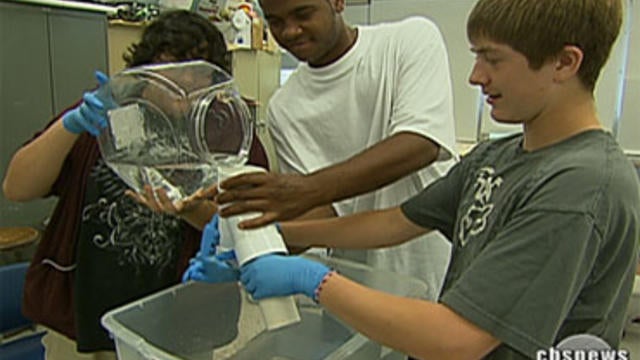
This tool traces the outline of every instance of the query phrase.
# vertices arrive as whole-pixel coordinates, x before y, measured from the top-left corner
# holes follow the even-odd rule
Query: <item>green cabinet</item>
[[[43,127],[53,116],[78,100],[84,91],[95,87],[94,71],[98,69],[107,72],[107,19],[103,12],[77,10],[14,2],[0,2],[0,173],[3,179],[8,164],[15,151],[37,131]],[[0,226],[38,226],[46,219],[55,203],[55,199],[50,199],[21,203],[10,202],[0,193]]]

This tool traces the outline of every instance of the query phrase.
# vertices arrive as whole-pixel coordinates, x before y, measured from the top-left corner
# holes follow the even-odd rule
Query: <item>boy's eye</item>
[[[311,8],[305,8],[295,12],[295,18],[298,20],[304,20],[302,21],[308,20],[312,17],[313,13],[313,9]]]
[[[481,56],[482,60],[483,60],[489,64],[492,65],[496,65],[502,60],[499,58],[494,56],[490,56],[484,55],[485,56]]]

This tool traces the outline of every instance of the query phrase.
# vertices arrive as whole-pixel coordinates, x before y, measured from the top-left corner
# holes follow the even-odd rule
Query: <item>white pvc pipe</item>
[[[261,213],[248,213],[219,219],[220,247],[224,249],[234,249],[238,263],[241,266],[260,256],[274,253],[287,254],[288,250],[281,236],[274,225],[264,226],[256,229],[244,230],[238,228],[238,222],[259,216]],[[258,302],[262,312],[268,331],[301,321],[300,316],[293,296],[264,299]],[[253,172],[266,172],[263,168],[248,165],[236,167],[218,167],[218,182],[236,175]]]

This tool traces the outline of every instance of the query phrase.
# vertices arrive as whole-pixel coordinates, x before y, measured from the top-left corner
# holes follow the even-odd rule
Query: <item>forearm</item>
[[[374,190],[391,183],[432,163],[437,159],[439,152],[439,146],[423,136],[417,134],[404,132],[395,135],[377,144],[357,155],[341,163],[323,169],[308,175],[309,181],[316,185],[317,190],[316,195],[321,203],[329,203],[365,193]]]
[[[335,218],[337,215],[332,205],[323,205],[325,206],[320,206],[312,209],[300,216],[295,219],[295,221],[319,219]]]
[[[62,121],[58,120],[37,138],[17,151],[9,165],[3,183],[3,190],[6,197],[11,200],[18,201],[25,201],[45,196],[50,190],[60,172],[66,158],[78,137],[64,129]]]
[[[325,308],[357,330],[373,340],[412,356],[422,359],[480,359],[499,344],[498,340],[458,315],[444,305],[420,300],[394,296],[362,286],[338,274],[334,274],[324,283],[320,292],[319,301]]]
[[[337,216],[337,215],[332,205],[326,205],[317,207],[296,218],[296,221],[318,219],[322,219],[333,218]],[[286,244],[290,254],[298,254],[302,253],[310,248],[309,246],[297,246]]]
[[[281,230],[285,241],[289,246],[300,247],[323,247],[357,249],[386,247],[396,245],[408,241],[417,236],[429,231],[410,222],[398,208],[361,213],[352,216],[336,218],[286,222],[281,224]]]
[[[203,200],[192,208],[183,212],[179,214],[180,218],[181,218],[190,224],[190,225],[199,230],[203,230],[205,226],[211,219],[217,211],[217,207],[213,201]]]

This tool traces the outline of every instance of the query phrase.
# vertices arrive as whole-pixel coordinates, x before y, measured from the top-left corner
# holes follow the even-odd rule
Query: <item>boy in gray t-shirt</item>
[[[610,134],[595,129],[582,132],[558,143],[532,151],[523,150],[523,135],[480,145],[449,173],[446,179],[435,184],[401,206],[404,215],[413,222],[425,228],[439,229],[451,239],[454,248],[453,257],[440,301],[461,316],[503,342],[489,358],[503,359],[532,357],[539,350],[548,348],[570,335],[581,333],[597,335],[613,347],[618,346],[633,279],[634,260],[637,255],[639,204],[637,179],[629,163]]]
[[[242,267],[240,279],[255,299],[299,293],[308,295],[351,326],[376,341],[416,357],[434,359],[492,359],[551,358],[574,359],[579,354],[552,349],[569,336],[589,334],[617,349],[619,344],[636,266],[640,233],[640,189],[634,169],[612,137],[602,129],[594,105],[593,90],[600,71],[619,32],[623,13],[621,0],[480,0],[471,12],[466,29],[476,58],[469,82],[481,87],[491,108],[491,116],[499,122],[523,124],[523,134],[479,145],[446,175],[399,207],[335,219],[283,223],[280,227],[285,241],[292,246],[324,246],[336,248],[372,248],[398,245],[434,229],[444,233],[453,245],[452,259],[439,303],[393,296],[360,286],[316,262],[296,256],[265,255]],[[628,353],[581,353],[579,358],[628,358]],[[218,263],[220,271],[211,271],[207,278],[213,282],[226,264]],[[318,15],[311,10],[309,22]]]

